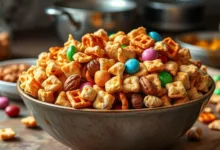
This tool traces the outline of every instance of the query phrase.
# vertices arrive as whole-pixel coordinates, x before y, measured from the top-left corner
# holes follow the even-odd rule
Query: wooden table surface
[[[29,129],[23,126],[20,121],[21,118],[29,115],[29,114],[23,102],[21,101],[12,101],[11,99],[11,103],[15,104],[20,106],[21,110],[21,113],[19,117],[15,118],[10,118],[6,116],[3,110],[0,110],[0,128],[5,128],[9,127],[15,130],[17,134],[15,139],[11,141],[7,141],[7,142],[0,141],[0,150],[52,150],[50,149],[57,150],[69,150],[71,149],[67,147],[60,143],[54,139],[39,127],[35,129]],[[191,142],[187,141],[186,136],[183,137],[177,141],[175,141],[173,145],[165,149],[174,150],[220,150],[220,131],[213,131],[209,129],[208,129],[207,125],[205,125],[197,121],[195,124],[195,126],[201,127],[203,131],[203,136],[201,141],[197,142]],[[220,75],[220,71],[215,69],[209,68],[209,71],[211,75]],[[214,110],[214,106],[210,105],[213,110]],[[218,119],[220,119],[220,115],[217,115]]]

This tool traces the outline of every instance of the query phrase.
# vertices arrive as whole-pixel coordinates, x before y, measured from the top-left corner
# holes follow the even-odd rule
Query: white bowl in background
[[[8,82],[7,82],[0,80],[0,96],[4,96],[9,98],[10,99],[17,100],[21,100],[21,99],[18,92],[16,88],[16,83]],[[24,59],[15,59],[3,61],[0,62],[0,67],[2,67],[6,65],[15,64],[26,63],[24,64],[34,65],[36,64],[36,60],[38,59],[34,58],[26,58]]]

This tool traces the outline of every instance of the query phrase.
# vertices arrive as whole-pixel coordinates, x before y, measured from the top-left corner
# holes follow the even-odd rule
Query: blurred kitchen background
[[[57,11],[54,9],[46,12],[53,15],[49,15],[44,12],[46,8],[54,5],[57,0],[1,0],[0,7],[0,54],[0,60],[11,58],[37,57],[40,52],[47,51],[49,47],[57,45],[57,46],[62,45],[67,38],[67,32],[71,31],[72,34],[77,36],[83,33],[83,32],[91,30],[93,33],[94,27],[84,25],[90,23],[99,28],[101,25],[100,21],[102,18],[99,13],[95,13],[89,18],[90,22],[88,20],[88,14],[84,12],[83,13],[78,10],[72,20],[67,20],[72,17],[68,14],[72,11],[69,9],[62,9],[62,11]],[[116,23],[109,23],[104,27],[109,28],[109,33],[115,32],[111,27],[119,29],[123,29],[127,30],[139,26],[145,26],[150,32],[151,30],[158,31],[163,36],[175,36],[179,34],[191,31],[207,31],[211,30],[218,31],[220,27],[220,0],[117,0],[110,3],[111,0],[101,0],[103,4],[99,4],[99,0],[73,0],[63,0],[61,4],[59,4],[59,8],[70,7],[83,9],[91,9],[90,6],[95,5],[103,8],[92,8],[93,10],[98,9],[101,11],[104,9],[108,9],[104,19],[108,21],[113,18]],[[137,5],[136,9],[137,13],[135,16],[133,12],[129,12],[119,17],[116,15],[111,15],[114,11],[118,11],[126,5],[125,1],[134,1]],[[63,11],[64,10],[69,13],[67,14]],[[60,14],[62,17],[56,16]],[[176,21],[172,23],[172,19]],[[78,29],[77,25],[81,26]],[[76,23],[74,27],[72,25]]]

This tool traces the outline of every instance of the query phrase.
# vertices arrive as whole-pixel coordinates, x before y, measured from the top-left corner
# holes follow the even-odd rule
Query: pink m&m
[[[80,85],[80,90],[82,90],[84,86],[88,86],[93,87],[93,84],[89,82],[85,82]]]
[[[9,101],[7,97],[0,97],[0,109],[4,109],[9,105]]]
[[[157,59],[158,56],[157,51],[152,48],[149,48],[145,50],[144,51],[142,54],[142,60],[144,61]]]

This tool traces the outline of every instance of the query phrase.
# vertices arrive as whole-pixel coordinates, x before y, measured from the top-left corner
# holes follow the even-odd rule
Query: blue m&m
[[[162,39],[159,33],[155,32],[156,31],[152,31],[148,33],[149,36],[157,42],[160,41],[162,41]]]
[[[128,60],[125,62],[125,72],[129,74],[133,74],[139,71],[140,66],[139,61],[133,58]]]

